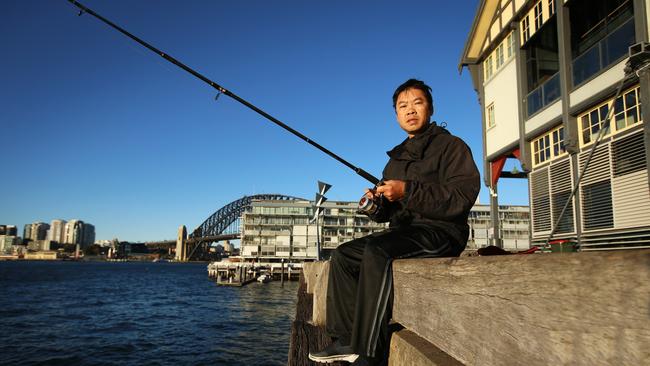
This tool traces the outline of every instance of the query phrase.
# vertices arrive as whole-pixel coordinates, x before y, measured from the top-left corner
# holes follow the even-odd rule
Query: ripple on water
[[[219,287],[207,278],[206,265],[159,263],[0,262],[0,287],[9,296],[0,296],[0,364],[51,365],[173,365],[196,364],[223,365],[286,365],[291,322],[295,311],[297,283],[286,283],[283,289],[279,283],[255,284],[242,288]]]

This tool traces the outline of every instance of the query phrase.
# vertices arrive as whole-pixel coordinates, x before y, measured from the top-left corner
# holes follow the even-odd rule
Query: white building
[[[70,244],[79,244],[82,248],[93,244],[95,240],[95,230],[94,226],[88,223],[84,223],[83,221],[74,219],[66,223],[65,228],[65,243]]]
[[[324,251],[333,249],[343,242],[385,229],[386,224],[378,224],[369,220],[367,216],[356,214],[357,202],[342,202],[328,201],[323,204],[324,212],[318,223],[318,231],[316,223],[310,223],[313,213],[311,201],[286,201],[254,200],[249,211],[242,214],[241,257],[269,261],[280,258],[302,260],[315,260],[317,256],[317,240],[320,239],[321,247]]]
[[[243,258],[259,260],[267,262],[281,259],[302,260],[315,260],[317,256],[317,240],[320,240],[323,253],[335,249],[338,245],[385,229],[389,225],[372,222],[366,215],[356,214],[358,202],[347,202],[327,201],[323,204],[324,212],[317,224],[309,222],[313,215],[312,202],[308,201],[266,200],[254,200],[249,210],[242,215],[241,224],[241,254]],[[525,206],[500,206],[501,233],[506,249],[524,250],[529,248],[529,209]],[[476,249],[489,245],[488,239],[491,230],[489,206],[476,204],[469,215],[470,236],[468,240],[468,249]]]
[[[481,0],[459,64],[469,69],[482,111],[483,148],[485,185],[491,189],[492,225],[494,233],[501,233],[496,213],[499,178],[515,177],[528,179],[533,243],[542,243],[551,238],[576,240],[582,250],[650,247],[650,197],[647,156],[650,151],[650,129],[643,121],[643,115],[650,115],[650,75],[646,71],[638,75],[624,73],[630,45],[649,41],[649,22],[650,0]],[[518,174],[502,172],[507,158],[517,158],[525,172]],[[604,137],[594,153],[583,179],[578,181],[601,130]],[[648,53],[639,53],[644,61],[650,57]],[[559,216],[566,205],[565,215]],[[495,244],[501,240],[495,235]]]
[[[53,219],[50,224],[50,228],[48,232],[48,239],[55,242],[60,243],[64,243],[65,237],[65,226],[67,222],[65,220],[57,219]]]
[[[512,251],[518,251],[525,250],[530,248],[530,211],[528,206],[505,206],[499,206],[499,230],[498,237],[502,238],[503,248]],[[490,238],[495,236],[492,229],[489,205],[475,204],[469,214],[468,222],[470,229],[470,233],[467,246],[467,249],[476,249],[485,247],[491,245]]]

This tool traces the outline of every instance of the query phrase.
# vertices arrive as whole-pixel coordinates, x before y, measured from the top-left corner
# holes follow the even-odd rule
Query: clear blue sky
[[[357,200],[369,184],[352,171],[228,97],[214,101],[216,91],[88,15],[78,17],[75,8],[65,0],[0,1],[0,117],[2,172],[0,183],[0,223],[21,226],[28,222],[78,218],[96,225],[97,239],[144,241],[173,238],[179,225],[186,224],[191,231],[218,208],[242,196],[259,193],[280,193],[312,199],[319,179],[334,185],[328,194],[329,200]],[[444,1],[417,0],[406,2],[384,1],[109,1],[87,0],[82,3],[173,56],[374,175],[379,177],[387,158],[385,152],[404,139],[391,106],[393,88],[412,76],[431,84],[436,107],[435,120],[447,122],[449,130],[469,143],[480,169],[482,149],[480,109],[467,69],[460,76],[456,68],[479,0]],[[525,181],[502,180],[500,200],[501,204],[529,204]],[[489,201],[484,186],[479,199]]]

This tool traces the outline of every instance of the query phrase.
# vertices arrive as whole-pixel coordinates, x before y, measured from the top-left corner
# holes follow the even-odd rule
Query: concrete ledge
[[[392,334],[390,344],[390,352],[388,366],[401,366],[405,365],[414,366],[462,366],[461,363],[445,353],[435,346],[407,329],[403,329]]]
[[[650,249],[612,252],[548,254],[442,259],[412,259],[395,261],[393,265],[394,279],[394,296],[393,319],[463,363],[469,365],[650,365],[650,261]]]

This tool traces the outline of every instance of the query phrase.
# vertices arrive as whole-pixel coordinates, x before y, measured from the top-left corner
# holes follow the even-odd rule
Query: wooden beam
[[[395,261],[393,265],[394,277],[394,296],[393,319],[466,365],[594,365],[599,364],[622,365],[650,365],[650,250],[630,250],[612,252],[544,254],[442,259],[412,259]]]

